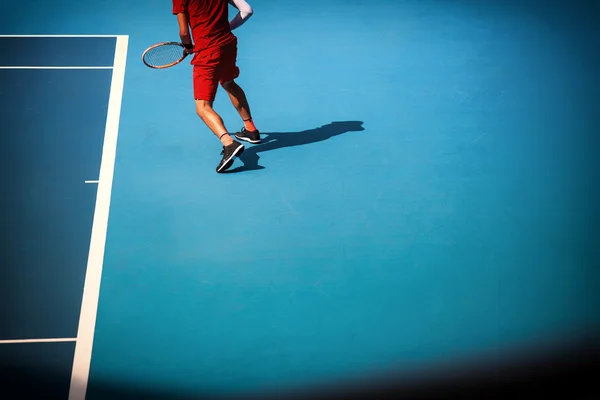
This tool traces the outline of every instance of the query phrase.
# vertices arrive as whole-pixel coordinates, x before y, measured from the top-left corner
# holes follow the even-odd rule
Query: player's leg
[[[239,68],[236,63],[237,55],[237,40],[223,48],[223,52],[221,57],[220,72],[220,84],[227,93],[230,99],[232,104],[237,111],[244,122],[244,126],[241,131],[235,134],[236,138],[247,142],[256,143],[260,143],[260,134],[253,121],[248,101],[244,90],[234,81],[239,75]]]
[[[227,93],[230,99],[232,104],[237,111],[244,122],[244,126],[240,132],[235,134],[238,139],[254,143],[260,143],[260,135],[258,130],[254,124],[247,99],[244,90],[233,80],[230,81],[224,82],[221,85]]]
[[[212,108],[213,101],[196,98],[195,102],[196,104],[196,113],[213,133],[218,137],[224,146],[230,145],[233,141],[232,137],[229,134],[220,115]]]
[[[231,81],[223,82],[221,85],[228,95],[230,99],[232,104],[239,114],[243,121],[252,120],[250,109],[245,93],[241,87],[233,80],[229,80]]]
[[[217,168],[217,172],[222,172],[229,168],[233,163],[234,157],[239,156],[244,150],[244,146],[232,138],[229,134],[219,114],[215,112],[212,106],[216,95],[219,73],[218,68],[219,60],[218,55],[204,57],[194,66],[193,72],[194,95],[196,106],[196,111],[198,115],[207,126],[219,139],[223,146],[222,159]]]

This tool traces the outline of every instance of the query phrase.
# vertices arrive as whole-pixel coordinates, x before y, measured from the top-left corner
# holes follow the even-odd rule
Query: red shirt
[[[235,35],[231,32],[228,16],[228,0],[172,0],[173,4],[172,14],[184,13],[185,11],[189,16],[189,23],[191,28],[194,45],[194,51],[198,52],[204,49],[223,46],[232,42],[236,39]]]

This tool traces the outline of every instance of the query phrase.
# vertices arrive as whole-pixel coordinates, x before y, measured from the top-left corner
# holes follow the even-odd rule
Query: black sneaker
[[[218,173],[222,172],[226,170],[232,166],[235,158],[242,154],[244,150],[244,146],[240,143],[234,140],[232,144],[228,146],[224,146],[221,154],[223,157],[216,170]]]
[[[260,143],[261,139],[260,138],[260,133],[258,130],[254,131],[249,131],[244,128],[246,127],[242,128],[240,132],[236,133],[235,136],[237,139],[255,144]]]

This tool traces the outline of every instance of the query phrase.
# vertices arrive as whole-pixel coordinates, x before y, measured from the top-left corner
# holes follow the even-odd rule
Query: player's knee
[[[204,100],[196,100],[196,112],[201,118],[206,115],[206,114],[212,110],[212,102]]]
[[[233,81],[228,81],[226,82],[221,82],[220,84],[223,89],[227,91],[231,88],[232,85],[231,85]]]
[[[231,81],[222,82],[221,85],[225,91],[230,92],[236,88],[237,86],[237,85],[234,80],[229,80]]]

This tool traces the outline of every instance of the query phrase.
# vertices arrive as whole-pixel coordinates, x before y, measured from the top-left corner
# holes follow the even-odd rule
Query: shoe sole
[[[253,144],[257,144],[260,143],[260,139],[256,140],[252,140],[246,137],[243,137],[235,135],[235,137],[239,140],[245,141]]]
[[[232,155],[227,160],[217,171],[219,173],[224,171],[231,167],[233,164],[233,159],[238,156],[242,154],[244,151],[244,147],[245,146],[241,145],[239,147],[235,149]]]

